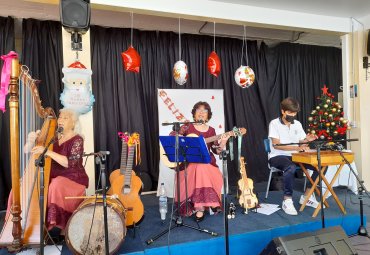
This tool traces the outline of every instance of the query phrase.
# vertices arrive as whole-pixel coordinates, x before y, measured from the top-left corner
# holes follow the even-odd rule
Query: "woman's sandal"
[[[195,220],[196,222],[200,222],[203,221],[205,215],[204,211],[196,211],[195,216]],[[202,216],[198,217],[200,216],[197,216],[198,213],[202,213]]]
[[[211,209],[213,212],[214,213],[218,213],[222,212],[221,207],[219,206],[215,207],[211,207]]]

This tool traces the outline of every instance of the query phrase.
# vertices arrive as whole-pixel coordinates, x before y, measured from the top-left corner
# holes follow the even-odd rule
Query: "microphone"
[[[58,127],[56,131],[56,132],[60,134],[63,133],[64,129],[63,127]]]
[[[83,157],[92,156],[97,156],[101,157],[103,156],[110,155],[110,151],[100,151],[98,152],[89,153],[85,153],[84,152]]]

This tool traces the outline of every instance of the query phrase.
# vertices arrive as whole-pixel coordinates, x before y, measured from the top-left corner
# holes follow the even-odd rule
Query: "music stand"
[[[179,164],[180,162],[189,163],[203,163],[205,164],[210,163],[211,159],[204,139],[202,136],[198,137],[178,137],[178,131],[176,136],[160,136],[160,141],[165,151],[165,155],[168,157],[169,161],[177,163],[176,170],[176,177],[177,189],[176,191],[178,200],[180,200],[180,178],[179,171],[180,173]],[[171,230],[176,227],[182,227],[182,226],[202,232],[207,233],[213,236],[217,236],[218,234],[209,230],[200,228],[198,223],[197,227],[189,225],[184,223],[180,214],[180,201],[177,202],[176,216],[172,220],[176,223],[169,228],[167,228],[152,238],[151,238],[146,241],[147,245],[151,244],[156,240]]]

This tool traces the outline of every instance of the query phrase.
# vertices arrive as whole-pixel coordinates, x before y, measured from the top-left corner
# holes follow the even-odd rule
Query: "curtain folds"
[[[248,89],[240,89],[234,82],[234,72],[241,64],[242,41],[237,39],[223,38],[216,38],[216,51],[223,65],[218,79],[208,73],[206,63],[208,56],[213,49],[213,37],[183,34],[181,38],[182,48],[182,60],[188,65],[189,79],[184,86],[177,86],[172,77],[172,67],[178,59],[178,35],[172,32],[144,31],[134,30],[133,44],[142,59],[140,73],[124,72],[120,53],[130,47],[130,29],[108,28],[91,26],[91,49],[93,77],[93,90],[96,100],[94,107],[94,128],[95,150],[110,150],[107,168],[110,171],[119,168],[120,162],[121,143],[117,135],[118,131],[139,132],[141,136],[141,146],[142,164],[135,170],[141,175],[149,175],[154,184],[158,180],[159,170],[158,165],[159,155],[157,97],[157,88],[198,89],[224,89],[225,130],[230,130],[235,126],[247,128],[247,135],[243,138],[242,155],[246,156],[248,176],[256,182],[266,180],[268,175],[267,160],[263,145],[263,139],[267,137],[269,121],[280,115],[279,102],[287,96],[293,96],[301,102],[301,111],[297,117],[305,126],[308,115],[316,103],[316,97],[321,94],[321,89],[325,83],[335,96],[342,82],[341,57],[341,50],[336,48],[283,43],[271,48],[263,43],[259,44],[255,41],[248,41],[248,64],[256,72],[256,83]],[[237,162],[228,162],[229,185],[235,185],[239,177]],[[247,65],[246,56],[243,56],[243,65]]]
[[[11,188],[10,160],[10,142],[9,137],[10,135],[9,124],[10,126],[8,97],[7,96],[6,105],[6,109],[7,109],[5,113],[0,112],[0,210],[5,210],[7,203],[7,198]],[[8,54],[11,50],[15,51],[14,19],[10,17],[0,17],[0,55]],[[3,65],[3,61],[0,61],[0,80],[1,78],[1,72]]]

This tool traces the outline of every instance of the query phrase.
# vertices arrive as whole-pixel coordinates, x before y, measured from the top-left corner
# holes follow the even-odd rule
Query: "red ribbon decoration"
[[[137,51],[131,45],[127,50],[121,53],[122,58],[125,70],[138,73],[140,68],[141,58]]]
[[[1,75],[0,94],[0,108],[4,113],[6,109],[5,103],[6,97],[8,93],[8,89],[10,81],[12,59],[17,58],[18,54],[14,51],[10,51],[7,55],[2,55],[1,58],[4,62]]]
[[[218,77],[219,74],[221,69],[221,63],[219,58],[216,52],[214,51],[212,51],[208,58],[207,64],[208,70],[210,73],[216,77]]]

